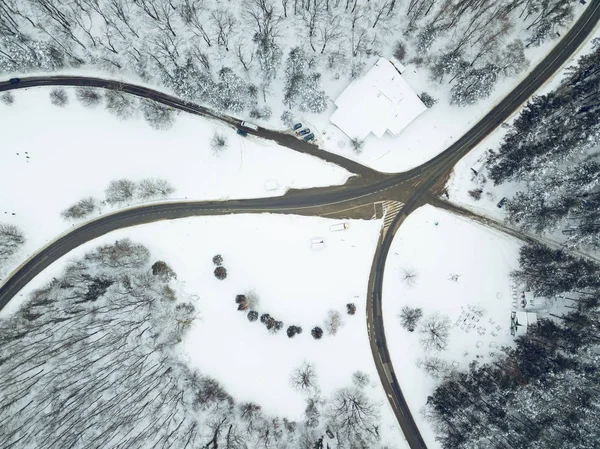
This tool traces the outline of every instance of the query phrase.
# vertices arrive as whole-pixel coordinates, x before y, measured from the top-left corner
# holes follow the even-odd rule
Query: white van
[[[246,121],[242,121],[241,124],[241,126],[245,128],[255,130],[253,131],[258,131],[258,126],[252,123]]]

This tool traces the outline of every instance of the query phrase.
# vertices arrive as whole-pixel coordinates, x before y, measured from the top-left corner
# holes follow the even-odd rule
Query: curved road
[[[494,129],[508,118],[554,73],[559,69],[587,38],[600,18],[600,0],[594,0],[579,19],[557,45],[519,85],[453,145],[428,162],[407,172],[398,174],[383,174],[337,155],[325,152],[312,145],[299,141],[293,135],[261,128],[253,134],[275,141],[284,146],[337,164],[359,176],[343,186],[292,191],[283,197],[219,202],[182,202],[150,205],[127,210],[104,216],[83,225],[45,247],[20,267],[0,288],[0,309],[40,272],[59,258],[83,243],[117,229],[164,219],[173,219],[199,215],[269,212],[315,215],[350,215],[361,207],[385,200],[396,200],[405,203],[388,228],[384,228],[376,252],[370,275],[367,304],[367,326],[373,354],[380,378],[394,412],[411,449],[421,449],[426,447],[397,381],[386,344],[381,303],[385,262],[395,233],[407,216],[427,200],[427,195],[440,193],[454,165]],[[237,127],[239,120],[218,114],[204,107],[187,102],[149,88],[95,78],[63,76],[23,78],[19,84],[0,83],[0,91],[46,85],[88,86],[117,89],[185,111],[218,120]]]

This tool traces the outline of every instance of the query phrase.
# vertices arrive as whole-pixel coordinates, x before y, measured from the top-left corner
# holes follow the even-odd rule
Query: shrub
[[[244,311],[248,309],[248,302],[246,296],[240,294],[236,296],[235,301],[237,305],[238,303],[238,311]]]
[[[264,324],[267,324],[268,320],[272,318],[271,317],[270,314],[266,313],[263,313],[260,317],[260,322]]]
[[[258,317],[258,312],[254,311],[249,311],[247,315],[248,320],[251,322],[257,321]]]
[[[427,108],[430,108],[434,106],[438,101],[438,100],[433,97],[426,92],[422,92],[419,97],[423,103]]]
[[[251,118],[267,120],[271,118],[272,112],[271,108],[266,105],[261,107],[256,106],[250,110],[250,116]]]
[[[221,266],[215,268],[214,273],[215,277],[220,280],[224,280],[227,276],[227,271],[225,267]]]
[[[402,62],[406,56],[406,49],[405,45],[401,42],[397,42],[394,48],[393,56],[397,59]]]
[[[60,88],[56,88],[51,90],[50,95],[51,103],[56,106],[61,106],[59,107],[65,106],[68,102],[68,98],[67,93],[64,89]]]
[[[354,315],[356,312],[356,307],[354,303],[349,303],[346,305],[347,309],[347,313],[350,315]]]
[[[216,154],[220,154],[223,150],[227,148],[227,141],[224,135],[217,132],[215,132],[212,137],[210,143],[212,151]]]
[[[473,199],[477,201],[481,199],[481,194],[482,196],[483,190],[481,189],[472,189],[474,190],[469,190],[468,193]]]
[[[362,152],[364,145],[364,140],[361,140],[357,138],[352,138],[350,142],[351,146],[355,153],[359,154]]]
[[[219,266],[221,266],[223,262],[223,259],[222,255],[218,254],[214,256],[212,260],[214,265]]]
[[[292,325],[287,328],[287,335],[289,338],[293,338],[296,335],[302,333],[302,329],[300,326]]]
[[[168,281],[174,278],[177,279],[176,273],[163,261],[156,261],[152,266],[152,274],[155,276],[159,276],[162,280]]]
[[[314,339],[321,339],[323,334],[323,329],[317,326],[311,330],[311,334]]]

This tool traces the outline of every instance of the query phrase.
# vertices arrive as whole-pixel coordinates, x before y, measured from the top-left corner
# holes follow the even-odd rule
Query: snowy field
[[[455,167],[447,186],[448,193],[451,201],[462,204],[479,213],[500,219],[505,217],[504,209],[499,209],[496,205],[501,198],[513,196],[519,189],[519,183],[513,182],[507,182],[495,187],[492,181],[486,179],[485,169],[476,177],[470,167],[478,168],[484,160],[486,151],[490,149],[498,149],[508,128],[499,127],[462,159]],[[575,64],[579,57],[590,52],[592,48],[591,41],[595,38],[600,38],[600,28],[597,28],[590,39],[559,72],[536,93],[543,96],[558,87],[565,73],[566,68]],[[468,191],[477,188],[484,189],[481,198],[478,202],[469,195]],[[520,109],[505,123],[510,124],[519,115]]]
[[[343,184],[351,174],[336,166],[257,138],[238,136],[233,129],[203,118],[183,113],[176,115],[174,126],[165,132],[152,129],[141,117],[123,121],[106,112],[103,104],[94,109],[83,108],[75,98],[74,89],[67,89],[70,103],[63,108],[51,105],[47,88],[14,91],[15,101],[11,107],[0,102],[2,121],[2,144],[0,148],[0,192],[0,222],[18,225],[24,232],[28,243],[0,275],[0,279],[35,251],[73,225],[60,217],[60,212],[84,197],[91,196],[101,200],[110,181],[125,178],[138,182],[144,178],[164,178],[177,190],[170,198],[176,200],[194,200],[246,198],[282,195],[288,189]],[[226,137],[229,146],[219,155],[214,155],[208,143],[216,130]],[[277,190],[265,191],[265,181],[277,181]],[[115,209],[104,205],[102,213],[110,212]]]
[[[351,147],[348,137],[327,120],[335,110],[335,105],[319,117],[308,115],[300,118],[318,132],[319,144],[328,151],[353,159],[382,172],[402,172],[418,166],[432,158],[448,147],[458,139],[514,88],[546,55],[559,42],[556,38],[539,46],[526,49],[525,53],[530,63],[528,69],[515,78],[509,79],[500,79],[491,96],[470,106],[462,107],[450,105],[450,86],[447,82],[439,83],[432,81],[428,70],[411,64],[405,64],[406,70],[402,75],[417,94],[425,91],[438,100],[437,104],[423,113],[415,120],[396,138],[386,133],[381,140],[371,134],[365,139],[364,148],[360,154],[356,154]],[[337,91],[324,83],[330,98],[335,99],[341,92],[339,85],[335,86]],[[584,9],[579,4],[575,11],[574,22],[580,16]],[[384,53],[383,57],[390,57],[390,54]],[[515,38],[521,37],[518,33]],[[366,71],[372,66],[368,65]]]
[[[383,309],[385,330],[392,363],[406,399],[429,448],[438,448],[433,430],[420,412],[439,381],[430,377],[415,363],[424,356],[438,356],[452,368],[466,369],[472,360],[485,361],[501,346],[511,344],[512,338],[509,332],[511,303],[509,273],[518,267],[518,242],[431,206],[423,206],[408,217],[394,238],[386,266],[383,290]],[[447,350],[438,353],[424,351],[420,342],[419,324],[413,334],[401,327],[398,316],[403,306],[423,308],[421,323],[436,312],[450,319],[450,330]],[[466,323],[474,325],[467,331],[455,325],[462,313],[474,315],[473,310],[480,310],[482,314],[478,321],[469,318]],[[412,287],[403,280],[405,269],[412,269],[417,273],[416,282]],[[451,280],[452,275],[458,275],[458,281]]]
[[[204,373],[217,378],[237,401],[252,401],[260,404],[265,412],[300,420],[306,407],[305,396],[291,388],[289,381],[292,370],[304,361],[314,363],[318,377],[318,384],[324,397],[336,389],[350,385],[354,371],[361,370],[369,375],[370,385],[366,387],[372,399],[381,404],[383,443],[387,442],[397,449],[402,449],[403,438],[386,399],[373,362],[366,330],[365,296],[370,268],[381,225],[380,221],[350,221],[350,228],[341,232],[330,232],[329,227],[338,221],[319,218],[263,214],[202,217],[155,223],[117,231],[87,243],[60,259],[31,282],[0,314],[4,316],[13,312],[26,294],[59,274],[68,260],[79,257],[97,245],[128,237],[150,249],[153,260],[165,260],[178,275],[177,290],[180,297],[190,296],[199,314],[181,347],[182,356]],[[236,311],[235,295],[254,290],[260,299],[258,313],[267,313],[284,322],[284,329],[272,336],[260,321],[249,322],[245,312]],[[314,340],[309,331],[315,326],[322,326],[330,309],[341,312],[343,324],[335,337],[324,334],[322,340]],[[223,282],[214,278],[212,256],[222,254],[228,275]],[[302,326],[303,332],[290,340],[286,335],[286,327],[292,324]],[[311,250],[311,240],[314,236],[325,239],[325,249]],[[357,311],[354,317],[346,314],[346,303],[356,303]]]

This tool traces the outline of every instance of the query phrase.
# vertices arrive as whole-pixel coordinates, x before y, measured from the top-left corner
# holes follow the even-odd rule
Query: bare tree
[[[122,119],[126,119],[130,118],[133,114],[134,109],[133,106],[133,99],[129,96],[123,92],[119,90],[113,90],[111,89],[106,91],[105,95],[106,103],[106,109],[110,112],[114,114],[118,117]]]
[[[418,308],[411,308],[407,306],[404,306],[401,311],[399,315],[402,327],[413,333],[419,320],[422,316],[422,309]]]
[[[96,199],[92,197],[86,197],[61,212],[61,217],[65,219],[79,219],[84,218],[88,216],[95,211],[98,207],[98,203]]]
[[[324,323],[324,327],[328,334],[329,335],[336,335],[342,323],[341,315],[338,311],[334,310],[329,310],[328,313],[327,318]]]
[[[159,198],[165,198],[175,192],[175,188],[171,186],[169,182],[163,179],[157,178],[145,178],[140,181],[137,187],[137,193],[140,199]]]
[[[425,371],[429,375],[435,379],[443,378],[449,371],[449,366],[447,362],[437,357],[431,357],[427,356],[417,360],[417,366]]]
[[[165,130],[172,127],[174,120],[174,109],[160,104],[151,100],[145,99],[140,100],[140,107],[143,113],[145,119],[150,125],[152,127],[159,130]]]
[[[440,351],[445,350],[448,344],[448,340],[450,329],[450,319],[446,316],[437,313],[427,317],[420,327],[419,331],[421,335],[420,341],[424,348],[428,350]]]
[[[369,384],[369,375],[361,371],[357,371],[353,373],[352,377],[352,381],[354,385],[358,388],[363,388]]]
[[[224,151],[227,147],[227,141],[226,137],[222,134],[216,131],[215,131],[211,139],[210,143],[213,153],[218,154],[219,154]]]
[[[317,388],[317,384],[318,378],[313,364],[305,361],[300,366],[295,368],[292,373],[290,377],[290,383],[293,388],[299,391],[305,392],[313,390]]]
[[[25,242],[25,237],[21,230],[15,225],[0,223],[0,256],[3,258],[7,258],[13,255]]]
[[[56,106],[60,106],[60,107],[64,106],[68,103],[68,99],[67,92],[62,88],[55,88],[51,90],[50,95],[51,103]]]
[[[410,287],[414,287],[416,284],[418,280],[418,272],[412,267],[407,267],[402,269],[402,279],[407,286]]]
[[[0,96],[0,101],[9,106],[13,104],[14,102],[14,95],[10,92],[5,92],[1,95]]]
[[[330,404],[327,411],[330,426],[336,433],[340,442],[346,447],[373,447],[375,441],[379,439],[379,433],[378,429],[379,421],[379,406],[372,403],[363,390],[358,388],[343,388],[334,393]]]
[[[78,87],[76,90],[76,98],[85,106],[90,107],[95,106],[99,104],[101,100],[101,96],[99,92],[95,89],[90,87]]]
[[[115,204],[124,203],[133,199],[134,195],[136,191],[136,187],[135,183],[127,179],[121,179],[119,180],[111,181],[108,187],[105,191],[106,198],[106,202],[110,204]]]
[[[211,12],[211,22],[215,31],[217,44],[224,47],[226,51],[229,51],[229,42],[236,23],[236,19],[228,9],[218,8]]]

